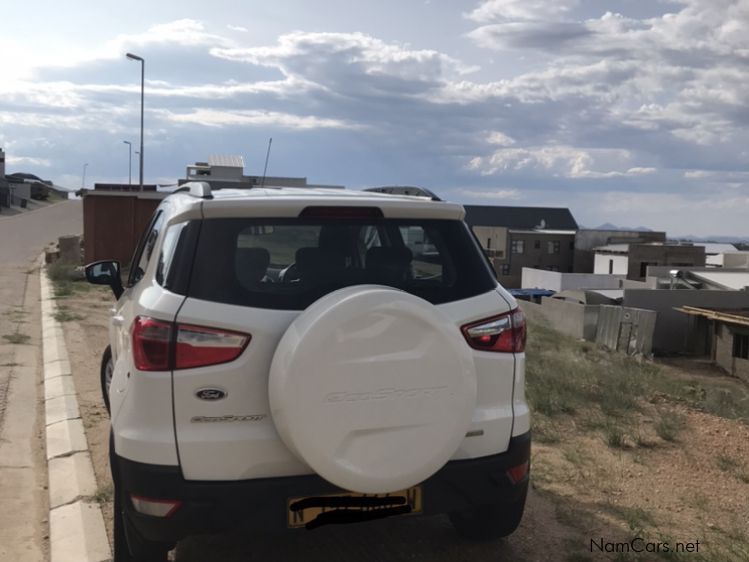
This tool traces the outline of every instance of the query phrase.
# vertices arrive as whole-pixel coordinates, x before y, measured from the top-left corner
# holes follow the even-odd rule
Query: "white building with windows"
[[[213,188],[234,188],[267,186],[272,187],[302,187],[313,188],[317,187],[342,189],[345,187],[336,185],[308,184],[306,177],[259,176],[244,174],[245,163],[242,155],[210,155],[208,161],[195,163],[187,166],[185,179],[178,180],[179,185],[193,181],[200,181],[209,182]]]

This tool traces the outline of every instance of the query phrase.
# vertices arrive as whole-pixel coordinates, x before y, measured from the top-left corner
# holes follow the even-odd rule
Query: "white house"
[[[629,244],[611,244],[595,248],[594,265],[594,274],[621,275],[626,276],[628,272],[629,256]]]

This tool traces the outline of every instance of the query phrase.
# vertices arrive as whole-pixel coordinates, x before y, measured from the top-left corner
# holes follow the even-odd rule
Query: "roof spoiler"
[[[373,187],[364,189],[363,191],[399,195],[426,197],[434,201],[442,201],[441,198],[431,191],[425,188],[410,186],[387,186],[383,187]]]

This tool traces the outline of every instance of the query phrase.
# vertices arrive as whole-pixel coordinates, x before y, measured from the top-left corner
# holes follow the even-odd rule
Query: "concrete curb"
[[[54,317],[57,308],[42,256],[40,266],[43,364],[44,379],[46,453],[48,464],[49,494],[50,562],[97,562],[110,561],[112,557],[100,507],[93,497],[96,493],[97,486],[78,405],[72,373],[61,326]]]

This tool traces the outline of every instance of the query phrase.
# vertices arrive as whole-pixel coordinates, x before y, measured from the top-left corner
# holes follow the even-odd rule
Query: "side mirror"
[[[106,285],[110,286],[117,300],[124,291],[120,273],[120,265],[118,261],[110,260],[104,260],[92,263],[85,266],[85,272],[86,278],[89,283],[100,285]]]

